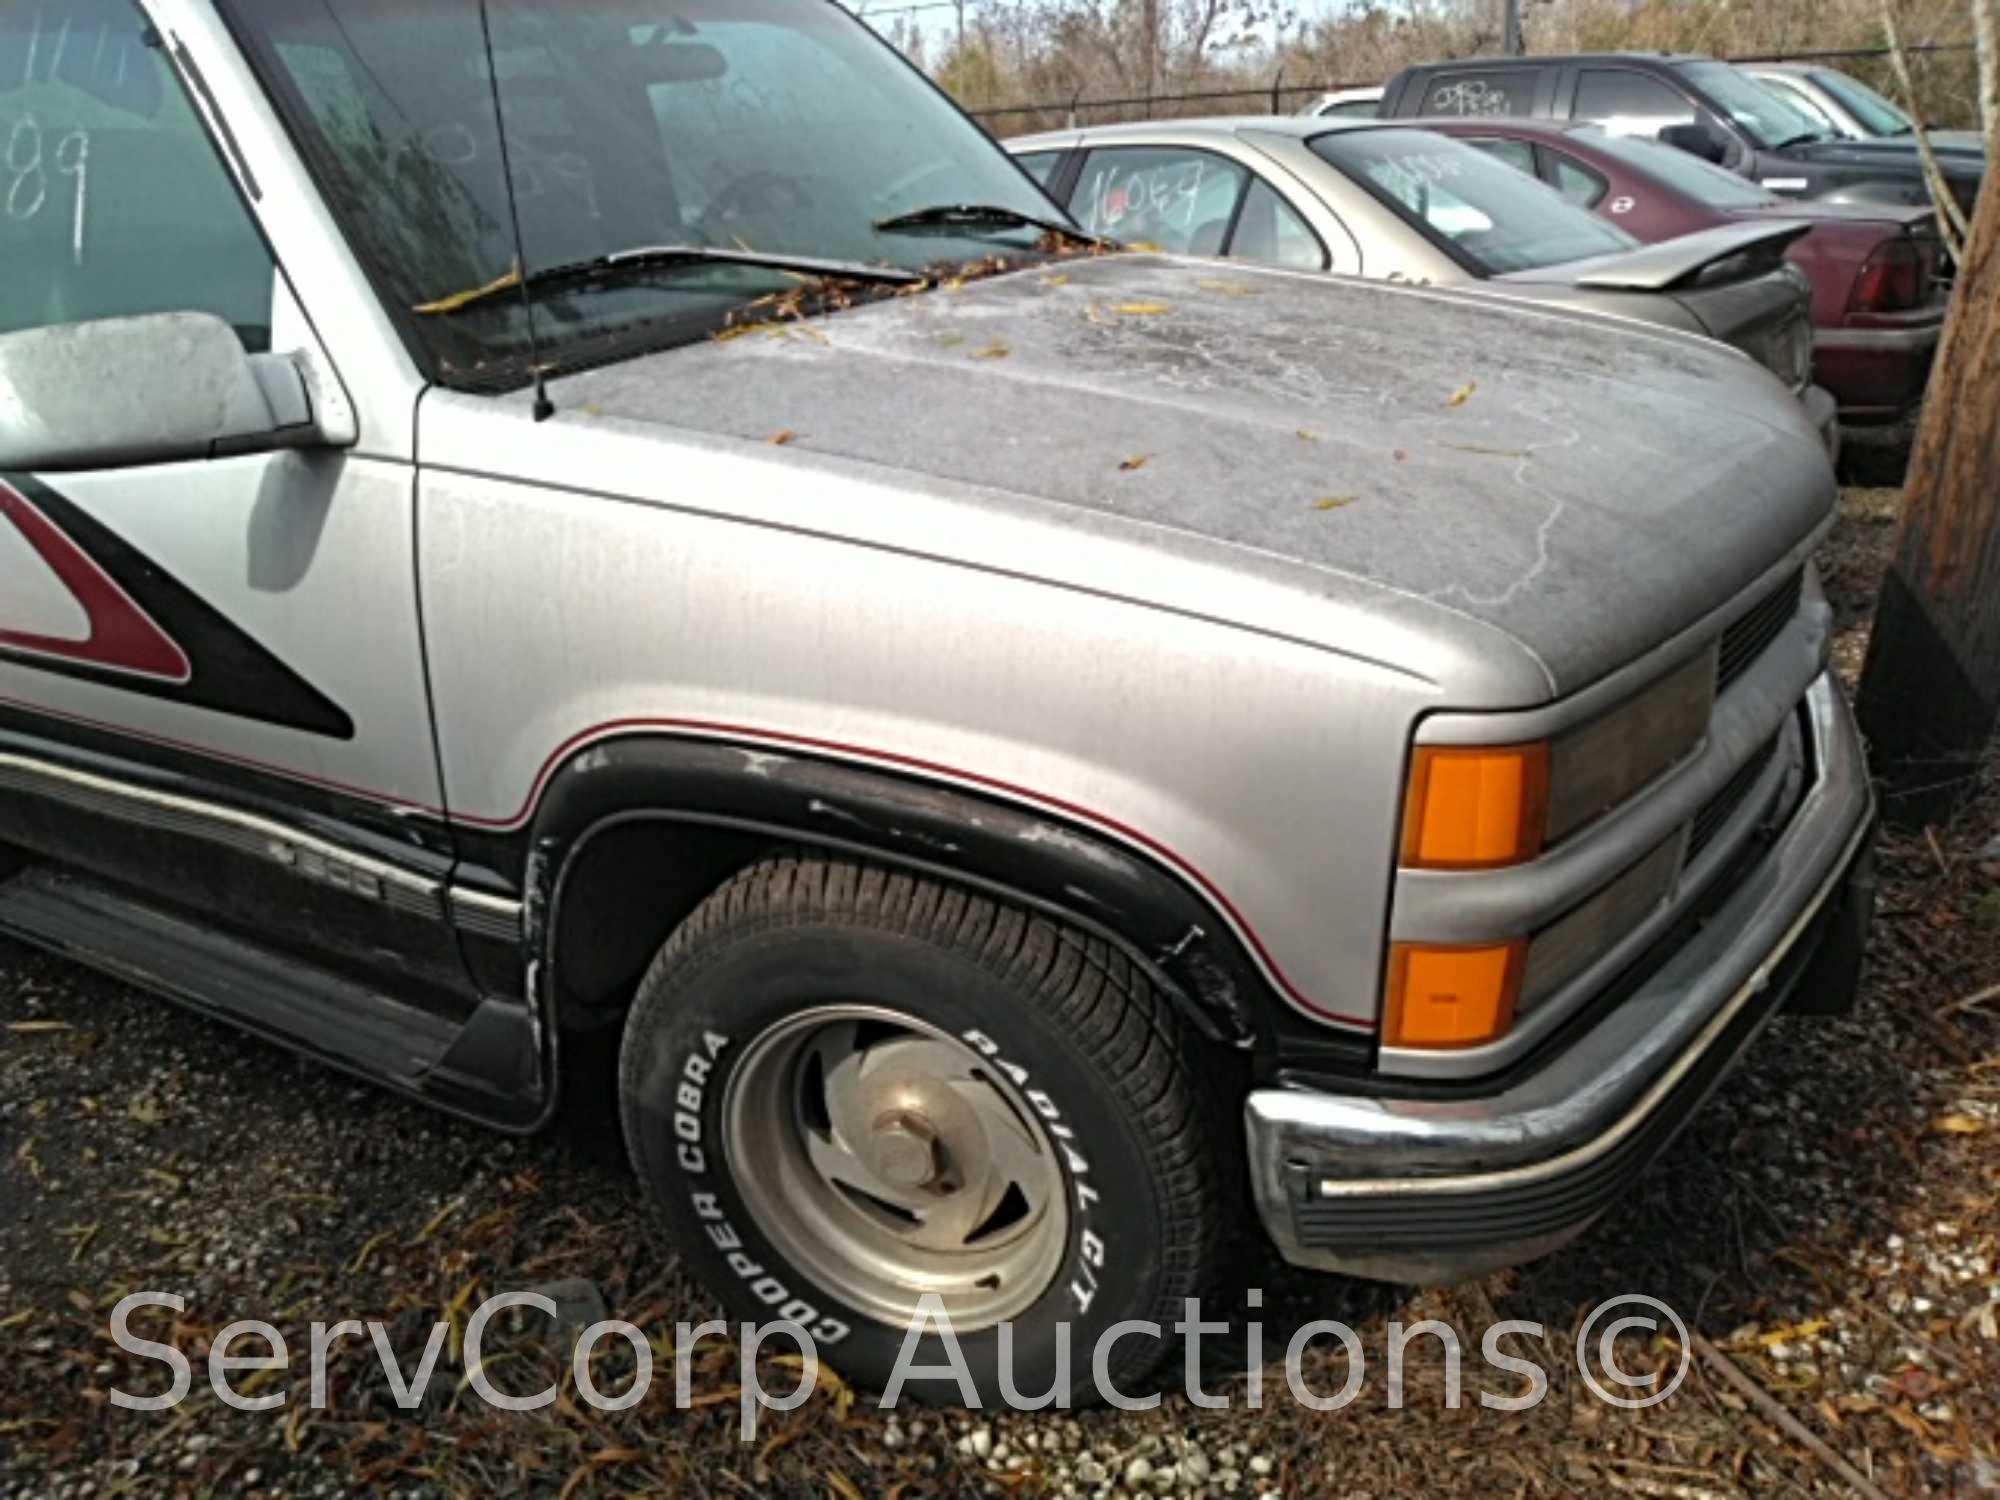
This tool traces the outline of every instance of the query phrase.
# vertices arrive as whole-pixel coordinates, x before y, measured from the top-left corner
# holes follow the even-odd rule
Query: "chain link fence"
[[[1080,90],[1072,98],[978,106],[967,111],[998,137],[1029,134],[1037,131],[1139,119],[1182,118],[1218,114],[1291,114],[1322,94],[1347,88],[1372,86],[1383,80],[1289,81],[1283,69],[1266,85],[1167,93],[1084,98]],[[1722,59],[1734,63],[1803,62],[1885,64],[1891,53],[1885,48],[1805,50],[1737,55]],[[1974,53],[1973,42],[1927,42],[1904,48],[1911,57]]]

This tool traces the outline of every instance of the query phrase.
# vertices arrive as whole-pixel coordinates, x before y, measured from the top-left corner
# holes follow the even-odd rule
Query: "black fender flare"
[[[525,927],[528,953],[550,987],[569,878],[593,840],[614,829],[642,821],[763,836],[780,843],[841,852],[972,886],[1102,937],[1138,963],[1206,1037],[1244,1049],[1269,1042],[1274,1021],[1287,1009],[1233,931],[1203,896],[1156,863],[1091,829],[994,796],[908,774],[757,745],[639,734],[601,742],[578,753],[550,777],[532,820]]]

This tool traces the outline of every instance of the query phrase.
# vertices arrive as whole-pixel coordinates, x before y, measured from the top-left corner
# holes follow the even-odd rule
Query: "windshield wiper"
[[[810,277],[826,277],[895,285],[916,285],[925,279],[918,273],[897,267],[732,248],[689,245],[660,245],[629,248],[589,260],[538,269],[528,274],[525,282],[530,290],[561,286],[587,286],[684,266],[709,264],[736,265],[772,270]],[[413,311],[422,315],[447,315],[508,293],[519,293],[523,279],[517,270],[492,283],[417,306]]]
[[[1032,228],[1091,245],[1106,243],[1100,237],[1089,234],[1071,225],[997,205],[973,204],[941,204],[877,220],[873,227],[879,232],[889,233],[985,227]]]

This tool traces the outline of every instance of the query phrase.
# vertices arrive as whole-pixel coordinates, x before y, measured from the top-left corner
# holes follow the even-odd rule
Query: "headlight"
[[[1717,652],[1712,645],[1621,703],[1549,741],[1496,746],[1419,746],[1414,753],[1405,804],[1400,863],[1410,869],[1477,873],[1525,863],[1621,804],[1702,745],[1716,697]],[[1394,1048],[1452,1049],[1479,1046],[1507,1034],[1520,1011],[1561,987],[1607,946],[1608,935],[1627,930],[1670,889],[1682,845],[1678,835],[1561,920],[1535,935],[1474,945],[1403,942],[1392,944],[1384,998],[1383,1043]]]
[[[1484,869],[1524,862],[1539,855],[1546,835],[1549,786],[1549,746],[1544,743],[1491,748],[1421,747],[1415,752],[1405,809],[1402,862],[1407,867],[1433,869]]]

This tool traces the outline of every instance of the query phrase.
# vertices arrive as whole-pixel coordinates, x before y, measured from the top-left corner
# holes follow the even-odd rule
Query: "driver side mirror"
[[[247,355],[232,328],[211,314],[173,313],[54,326],[0,336],[0,470],[78,471],[206,459],[287,448],[340,445],[353,441],[353,433],[327,432],[316,419],[306,376],[297,359],[282,355]]]
[[[1699,119],[1695,122],[1668,126],[1662,129],[1659,137],[1662,143],[1685,151],[1701,159],[1718,165],[1724,163],[1728,154],[1727,144],[1718,131],[1707,120]]]

